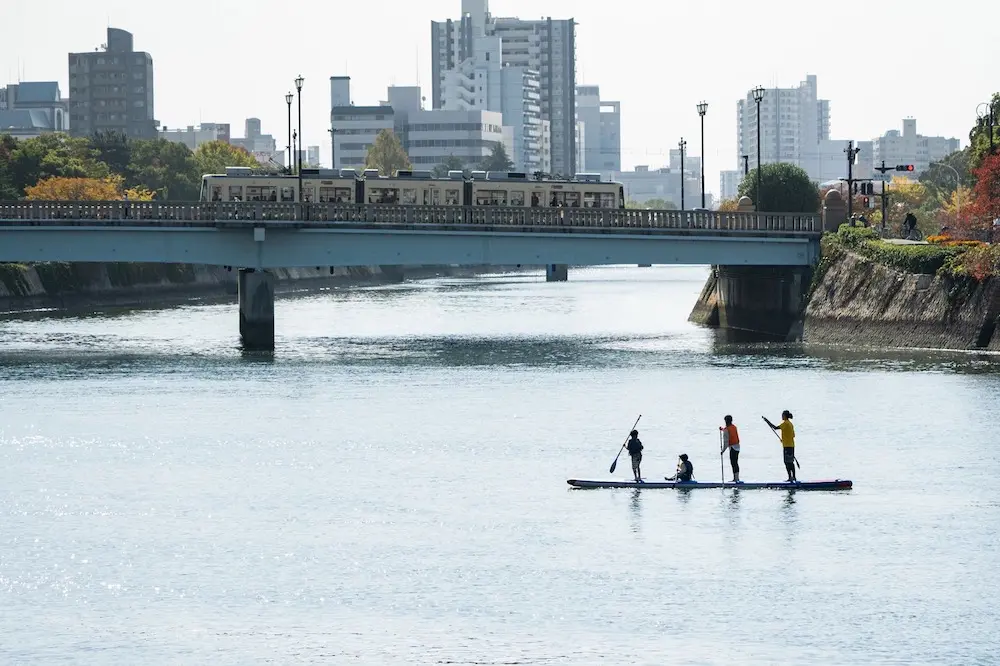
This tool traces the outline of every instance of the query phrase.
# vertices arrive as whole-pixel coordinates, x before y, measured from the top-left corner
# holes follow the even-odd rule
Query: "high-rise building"
[[[342,168],[364,168],[368,150],[374,143],[379,132],[386,129],[393,130],[395,123],[395,114],[392,105],[362,106],[355,106],[352,100],[350,90],[350,76],[331,77],[331,126],[334,136],[333,142],[334,152],[333,167],[337,169]]]
[[[873,161],[879,165],[884,160],[887,165],[914,164],[914,172],[906,174],[914,179],[930,168],[931,163],[939,161],[959,149],[959,139],[953,138],[923,136],[917,133],[916,119],[908,118],[903,120],[903,131],[891,130],[874,140]]]
[[[103,131],[121,132],[132,138],[148,139],[156,138],[157,132],[154,118],[153,73],[153,61],[149,53],[133,51],[133,35],[126,31],[108,27],[107,42],[99,51],[68,54],[69,80],[70,126],[72,135],[86,136]]]
[[[246,118],[245,123],[245,137],[228,138],[231,145],[243,148],[252,154],[262,165],[275,166],[285,166],[284,158],[289,153],[277,152],[277,142],[272,134],[262,134],[261,121],[257,118]]]
[[[577,86],[577,117],[584,126],[583,134],[585,146],[582,152],[584,161],[578,165],[578,170],[588,172],[621,171],[621,140],[620,136],[621,122],[620,101],[601,101],[599,86]]]
[[[493,17],[489,12],[488,0],[462,0],[462,18],[432,23],[433,108],[445,108],[446,72],[456,69],[467,60],[476,56],[478,38],[482,36],[501,38],[501,67],[519,67],[539,74],[539,103],[541,119],[548,122],[550,131],[551,171],[563,175],[572,175],[577,172],[576,155],[577,118],[576,114],[575,23],[573,19],[555,20],[549,18],[538,20]]]
[[[720,198],[723,200],[733,199],[737,196],[739,187],[744,177],[744,172],[741,170],[722,170],[720,173]]]
[[[795,88],[766,88],[760,106],[760,162],[764,164],[780,162],[794,164],[810,172],[813,163],[818,157],[818,143],[829,138],[830,128],[829,100],[818,100],[816,76],[810,75]],[[746,98],[737,102],[738,120],[738,140],[737,163],[742,164],[742,155],[749,155],[751,168],[755,166],[757,159],[757,105],[749,91]]]
[[[193,151],[205,143],[223,140],[229,143],[229,124],[204,123],[200,126],[188,126],[182,129],[178,128],[171,129],[163,125],[158,131],[158,137],[165,140],[183,144]]]

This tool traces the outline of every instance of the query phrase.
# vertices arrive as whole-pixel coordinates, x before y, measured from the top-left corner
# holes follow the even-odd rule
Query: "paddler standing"
[[[734,483],[740,483],[739,474],[740,469],[738,461],[740,449],[740,442],[737,428],[733,422],[733,417],[729,415],[724,416],[725,426],[720,428],[722,435],[722,450],[719,455],[724,454],[728,447],[729,451]]]
[[[642,456],[643,445],[639,439],[637,430],[632,430],[627,445],[627,449],[631,459],[633,474],[634,472],[635,482],[641,483],[641,478],[640,467]]]
[[[792,422],[792,413],[786,409],[782,413],[782,421],[777,427],[769,421],[765,421],[774,430],[780,432],[780,437],[783,450],[783,459],[788,475],[788,482],[792,483],[796,482],[795,468],[795,454],[794,450],[795,442],[795,431]]]

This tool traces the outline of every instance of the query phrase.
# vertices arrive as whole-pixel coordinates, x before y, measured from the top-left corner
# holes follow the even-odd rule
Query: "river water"
[[[240,354],[234,304],[5,319],[0,332],[0,664],[773,664],[1000,664],[1000,509],[995,418],[1000,408],[1000,358],[973,354],[864,351],[730,343],[685,322],[707,270],[684,267],[572,269],[569,283],[547,285],[537,272],[336,290],[281,300],[277,306],[277,352],[272,356]],[[779,445],[759,416],[777,419],[785,407],[795,412],[801,479],[852,478],[850,492],[572,490],[566,478],[603,478],[638,413],[647,479],[672,473],[678,453],[688,452],[702,481],[719,479],[718,430],[722,415],[732,413],[741,429],[743,480],[783,479]],[[615,478],[630,476],[628,460],[621,460]]]

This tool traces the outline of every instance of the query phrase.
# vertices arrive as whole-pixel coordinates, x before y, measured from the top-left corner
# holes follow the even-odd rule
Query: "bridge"
[[[567,265],[644,264],[719,264],[735,266],[810,267],[818,260],[822,218],[815,214],[635,210],[625,209],[471,207],[239,202],[165,203],[157,202],[0,202],[0,262],[128,262],[204,264],[239,267],[240,330],[245,346],[274,348],[273,281],[267,268],[378,265],[546,265],[549,280],[565,280]]]

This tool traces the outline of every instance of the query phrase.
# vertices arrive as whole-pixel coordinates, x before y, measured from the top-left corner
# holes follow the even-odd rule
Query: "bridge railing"
[[[369,205],[323,203],[305,204],[269,202],[202,202],[192,203],[103,201],[32,201],[27,202],[0,202],[0,225],[15,223],[54,224],[97,224],[119,226],[146,224],[161,226],[216,226],[220,223],[292,223],[303,226],[326,226],[334,224],[383,225],[431,225],[535,228],[705,230],[728,232],[766,232],[817,234],[822,232],[822,220],[819,214],[674,211],[619,209],[429,206]]]

